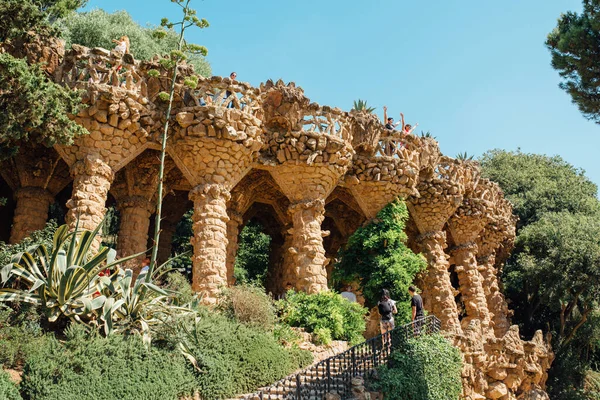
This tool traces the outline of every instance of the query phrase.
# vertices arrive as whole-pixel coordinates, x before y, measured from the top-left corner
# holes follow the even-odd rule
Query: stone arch
[[[265,170],[253,169],[231,190],[231,198],[227,205],[229,218],[228,227],[227,275],[229,284],[233,284],[233,269],[238,248],[238,241],[241,230],[251,219],[261,223],[266,232],[271,238],[271,247],[269,269],[266,285],[268,290],[275,294],[280,294],[285,284],[282,280],[285,275],[283,268],[284,248],[289,247],[290,243],[286,244],[287,230],[292,223],[287,212],[290,202],[284,194],[269,172]]]

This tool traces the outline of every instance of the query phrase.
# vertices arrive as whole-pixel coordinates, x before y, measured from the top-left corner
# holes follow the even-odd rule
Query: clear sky
[[[356,99],[365,99],[381,115],[384,104],[395,119],[403,111],[409,124],[419,123],[418,131],[429,131],[439,140],[442,151],[451,157],[462,151],[477,156],[492,148],[558,155],[580,168],[596,183],[600,185],[600,166],[596,161],[600,143],[600,126],[585,119],[566,93],[558,88],[559,75],[550,65],[550,54],[543,43],[562,11],[581,11],[581,0],[508,0],[501,2],[481,0],[439,0],[435,1],[381,0],[360,1],[354,0],[278,0],[192,0],[192,6],[212,24],[208,29],[190,31],[189,41],[207,46],[213,74],[225,76],[235,70],[239,79],[257,85],[270,78],[296,82],[312,101],[349,110]],[[179,18],[179,8],[168,0],[90,0],[87,8],[102,8],[109,12],[125,9],[141,24],[159,24],[161,17]]]

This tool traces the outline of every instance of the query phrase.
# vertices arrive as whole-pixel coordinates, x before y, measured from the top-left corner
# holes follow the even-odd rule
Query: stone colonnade
[[[465,398],[496,398],[509,399],[544,386],[551,353],[539,334],[530,342],[523,342],[508,321],[508,310],[498,286],[499,249],[509,247],[515,235],[512,211],[496,185],[479,179],[477,164],[441,156],[436,140],[385,130],[376,116],[362,112],[348,112],[312,103],[296,85],[270,81],[258,88],[226,78],[200,78],[195,91],[178,84],[167,146],[170,174],[165,181],[168,190],[188,191],[193,207],[193,287],[207,303],[214,303],[221,288],[233,282],[233,264],[244,213],[255,201],[270,205],[278,214],[282,230],[281,268],[284,276],[280,283],[289,282],[297,289],[312,293],[327,289],[326,253],[322,239],[331,233],[322,229],[329,197],[336,189],[348,194],[363,218],[373,218],[382,207],[397,197],[405,198],[419,235],[415,238],[429,265],[422,278],[426,309],[440,318],[444,329],[463,351]],[[85,90],[84,103],[89,106],[72,118],[91,133],[76,139],[72,146],[55,146],[47,164],[55,167],[26,165],[25,172],[12,164],[1,172],[14,193],[17,203],[12,236],[15,241],[44,224],[51,199],[69,182],[62,170],[70,171],[73,187],[66,220],[70,226],[93,230],[103,221],[109,192],[116,201],[122,217],[118,246],[121,257],[136,253],[147,248],[149,223],[156,199],[157,169],[153,159],[159,147],[164,105],[156,97],[169,81],[148,75],[150,69],[164,74],[157,61],[127,63],[119,54],[75,45],[52,75],[56,82]],[[269,193],[249,195],[246,176],[265,176],[263,184],[272,186]],[[165,224],[165,239],[173,233],[176,218]],[[459,294],[465,306],[464,315],[459,315],[456,298]],[[451,266],[458,274],[459,287],[452,287]],[[125,70],[125,88],[116,78]],[[181,68],[182,77],[193,74],[191,69]],[[98,65],[109,66],[107,71],[96,71]],[[162,246],[161,257],[168,253],[168,246]]]

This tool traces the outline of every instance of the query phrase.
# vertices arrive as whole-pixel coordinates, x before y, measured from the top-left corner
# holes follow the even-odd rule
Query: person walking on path
[[[386,337],[386,333],[394,329],[394,319],[393,315],[397,313],[395,301],[391,300],[389,291],[383,288],[382,293],[380,300],[378,304],[378,308],[381,318],[380,320],[381,334],[384,335],[384,343],[388,341]]]
[[[416,293],[416,289],[414,286],[410,286],[408,290],[411,297],[412,318],[412,322],[415,329],[415,334],[419,334],[422,323],[422,319],[424,318],[423,305],[423,301],[421,296]]]

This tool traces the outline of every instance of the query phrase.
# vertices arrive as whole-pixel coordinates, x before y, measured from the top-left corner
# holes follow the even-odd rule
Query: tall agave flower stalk
[[[183,15],[181,21],[174,23],[165,18],[161,19],[161,26],[170,29],[178,26],[180,30],[177,48],[171,51],[170,58],[161,60],[162,66],[168,69],[172,69],[170,89],[169,93],[161,92],[158,97],[167,101],[167,108],[165,112],[165,120],[163,128],[160,159],[159,176],[157,192],[157,201],[154,238],[152,250],[151,260],[146,280],[151,281],[157,261],[157,257],[160,238],[162,207],[164,170],[166,151],[166,145],[168,137],[169,122],[175,90],[179,64],[186,58],[186,53],[207,55],[207,51],[205,47],[187,43],[184,38],[186,29],[195,26],[201,29],[205,28],[209,26],[208,22],[204,19],[199,19],[196,15],[196,11],[189,7],[191,0],[171,0],[171,2],[179,5],[182,9]],[[186,85],[194,87],[198,79],[191,79],[186,81]]]

